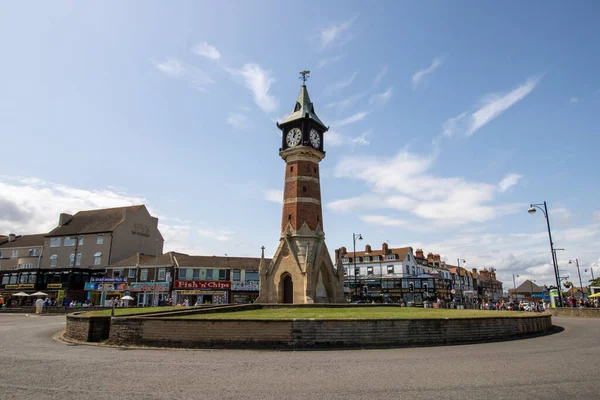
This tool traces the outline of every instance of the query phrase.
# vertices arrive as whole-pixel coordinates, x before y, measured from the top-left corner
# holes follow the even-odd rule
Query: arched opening
[[[285,273],[281,278],[281,287],[283,294],[282,298],[284,303],[288,304],[292,304],[293,302],[293,283],[292,278],[289,274]]]

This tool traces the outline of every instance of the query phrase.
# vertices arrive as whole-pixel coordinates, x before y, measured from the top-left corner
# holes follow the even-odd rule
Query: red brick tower
[[[308,71],[303,71],[303,83],[293,112],[276,126],[282,131],[282,145],[279,154],[286,163],[280,244],[270,265],[261,265],[261,287],[258,301],[265,303],[333,303],[344,302],[343,283],[343,268],[335,269],[324,240],[319,170],[319,163],[326,156],[323,148],[324,134],[328,129],[318,117],[310,100],[305,82]]]

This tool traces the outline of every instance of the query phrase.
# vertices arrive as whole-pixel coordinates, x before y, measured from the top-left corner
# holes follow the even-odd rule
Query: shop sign
[[[47,288],[50,289],[58,289],[62,288],[62,283],[56,283],[54,284],[47,284]]]
[[[62,304],[64,297],[64,290],[59,290],[57,294],[57,302],[58,304]]]
[[[161,291],[159,292],[169,291],[169,282],[155,282],[157,283],[149,282],[134,282],[130,284],[129,289],[132,291],[139,291],[143,292],[150,291]]]
[[[5,289],[32,289],[34,288],[34,284],[7,284],[6,286],[5,284]]]
[[[227,281],[187,281],[175,280],[175,289],[231,289],[231,282]]]
[[[231,289],[231,290],[236,291],[259,291],[260,285],[258,281],[243,281],[239,282],[233,282]]]
[[[97,283],[89,282],[85,284],[85,291],[122,291],[128,290],[128,286],[127,283]]]
[[[106,277],[96,278],[98,277],[93,277],[90,279],[90,283],[102,283],[106,282],[115,283],[125,283],[127,282],[127,278],[123,277],[111,277],[113,278]]]
[[[180,295],[225,295],[226,293],[227,292],[221,291],[201,290],[179,290],[176,292]]]

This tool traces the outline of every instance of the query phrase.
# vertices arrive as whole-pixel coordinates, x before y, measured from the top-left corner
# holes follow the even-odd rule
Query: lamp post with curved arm
[[[581,277],[579,265],[577,257],[575,260],[574,259],[577,269],[580,283],[580,287],[582,294],[582,299],[586,298],[585,297],[585,295],[583,289]],[[569,264],[573,264],[573,260],[569,260]]]
[[[354,270],[355,290],[355,295],[357,295],[358,286],[357,284],[356,257],[356,239],[361,240],[363,239],[361,233],[357,234],[353,233],[353,250]]]
[[[536,208],[540,210],[544,215],[546,219],[549,238],[552,258],[557,289],[559,297],[559,306],[563,308],[562,292],[561,294],[560,284],[558,276],[558,268],[554,249],[554,245],[552,239],[548,213],[547,206],[545,201],[541,204],[530,204],[530,208],[528,209],[528,213],[533,214],[536,212]],[[543,208],[540,207],[543,206]]]

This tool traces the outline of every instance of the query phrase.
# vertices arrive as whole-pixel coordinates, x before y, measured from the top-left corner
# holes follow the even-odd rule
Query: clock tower
[[[344,279],[343,266],[335,267],[326,246],[323,228],[319,164],[325,158],[324,143],[324,134],[328,129],[317,116],[306,87],[306,81],[309,71],[302,71],[303,84],[292,113],[276,125],[282,132],[282,142],[279,154],[285,162],[285,173],[283,207],[279,245],[269,266],[261,260],[260,271],[260,293],[257,303],[293,303],[298,304],[321,303],[345,303],[343,283]]]

